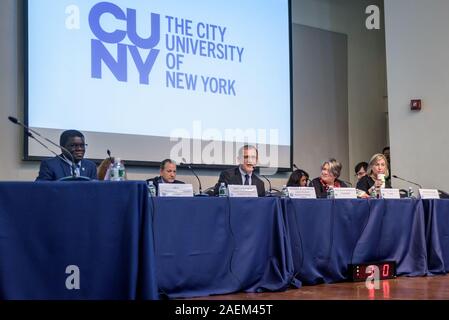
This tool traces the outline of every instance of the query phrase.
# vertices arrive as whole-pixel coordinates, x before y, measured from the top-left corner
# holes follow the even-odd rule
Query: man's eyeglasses
[[[70,149],[86,149],[88,145],[88,144],[83,143],[81,144],[69,144],[67,147]]]

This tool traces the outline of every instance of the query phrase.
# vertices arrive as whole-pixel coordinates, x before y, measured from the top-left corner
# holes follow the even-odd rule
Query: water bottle
[[[219,189],[219,197],[226,197],[227,195],[227,188],[224,182],[221,182]]]
[[[156,189],[154,185],[153,181],[148,181],[147,188],[148,188],[148,192],[149,196],[154,197],[156,196]]]
[[[408,193],[407,194],[408,198],[414,198],[413,194],[413,190],[412,187],[409,187],[408,189]]]
[[[372,188],[372,190],[370,196],[371,198],[376,199],[378,198],[378,196],[377,192],[375,188]]]
[[[330,199],[334,199],[334,188],[331,186],[329,186],[327,190],[327,198]]]
[[[124,164],[121,163],[121,159],[119,158],[115,158],[114,163],[112,169],[110,173],[111,181],[124,181],[125,179],[125,169]]]
[[[283,185],[282,190],[282,194],[281,192],[282,198],[287,198],[289,197],[288,190],[286,185]]]

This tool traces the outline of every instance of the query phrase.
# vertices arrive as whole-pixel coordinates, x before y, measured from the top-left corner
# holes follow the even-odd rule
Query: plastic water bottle
[[[373,188],[370,195],[371,198],[376,199],[378,198],[378,196],[377,192],[375,188]]]
[[[227,195],[227,188],[224,182],[221,182],[219,189],[219,197],[226,197]]]
[[[330,199],[334,199],[335,195],[334,197],[334,188],[330,186],[329,186],[327,190],[327,198]]]
[[[111,181],[124,181],[125,179],[125,168],[123,164],[121,163],[121,159],[119,158],[115,158],[114,163],[112,169],[110,173]]]
[[[408,189],[408,193],[407,194],[408,198],[414,198],[413,191],[412,187],[409,187]]]
[[[147,188],[148,188],[148,192],[149,196],[154,197],[156,196],[156,189],[154,185],[153,181],[148,181]]]
[[[283,185],[282,189],[282,193],[281,194],[282,198],[287,198],[289,197],[288,190],[286,185]]]

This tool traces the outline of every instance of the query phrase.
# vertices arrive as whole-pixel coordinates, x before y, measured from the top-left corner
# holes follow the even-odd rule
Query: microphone
[[[112,164],[112,159],[111,152],[108,148],[107,151],[107,153]]]
[[[195,172],[191,165],[187,163],[186,159],[184,158],[182,158],[182,161],[184,161],[180,164],[187,166],[191,171],[196,178],[197,178],[199,186],[199,192],[198,196],[206,196],[208,195],[204,194],[203,195],[201,182],[198,176]]]
[[[266,181],[267,179],[267,181],[269,185],[269,190],[265,193],[267,193],[266,196],[272,196],[272,188],[271,181],[264,175],[259,174],[261,175],[259,176],[262,176]]]
[[[18,125],[22,127],[26,130],[26,134],[37,142],[46,149],[48,150],[66,163],[71,167],[72,174],[72,178],[75,179],[80,178],[76,176],[76,167],[73,155],[64,147],[56,143],[45,137],[44,137],[38,132],[32,129],[26,125],[20,122],[17,118],[8,115],[8,119],[13,123]],[[62,157],[52,150],[47,146],[37,139],[33,134],[34,134],[46,141],[54,146],[59,148],[64,151],[64,152],[70,156],[72,163],[70,164],[68,160],[63,157]]]
[[[422,188],[423,187],[419,184],[415,182],[407,180],[397,176],[398,175],[392,175],[392,177],[396,178],[396,179],[404,181],[412,184],[418,186],[421,190]]]
[[[51,153],[62,160],[63,161],[67,163],[67,164],[71,166],[71,165],[68,160],[62,157],[58,154],[49,148],[43,143],[34,136],[31,132],[27,131],[26,130],[26,135],[31,138],[33,139],[43,147],[49,151]]]
[[[296,165],[297,164],[292,163],[294,164],[292,164],[294,169],[296,170],[300,170],[299,169]]]

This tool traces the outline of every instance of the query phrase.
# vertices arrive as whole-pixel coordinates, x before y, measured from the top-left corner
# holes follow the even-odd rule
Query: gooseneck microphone
[[[107,153],[112,164],[112,159],[111,152],[108,148],[107,151]]]
[[[294,169],[296,170],[300,170],[299,169],[296,165],[297,164],[292,163],[294,164],[292,164]]]
[[[47,146],[35,137],[31,132],[27,131],[26,130],[26,135],[33,139],[43,147],[51,153],[69,165],[72,166],[70,162],[69,161],[52,150]]]
[[[266,193],[266,196],[272,196],[273,191],[272,188],[271,181],[264,175],[260,174],[260,176],[264,178],[268,183],[269,185],[269,189]]]
[[[392,175],[392,177],[397,179],[400,180],[410,183],[417,186],[421,189],[422,189],[422,186],[419,184],[415,182],[407,180],[403,178],[399,177],[396,175]]]
[[[45,137],[44,137],[38,132],[32,129],[18,120],[17,118],[10,116],[8,116],[8,118],[11,122],[20,126],[26,130],[26,134],[37,142],[46,149],[48,150],[66,163],[71,167],[72,174],[72,178],[76,179],[77,178],[76,173],[76,167],[73,155],[64,147],[56,143]],[[62,157],[52,150],[47,146],[37,139],[34,135],[35,135],[46,141],[52,145],[59,148],[69,155],[71,159],[71,164],[66,158]]]
[[[207,194],[204,194],[202,190],[202,186],[201,181],[196,173],[192,167],[191,164],[188,164],[185,158],[182,158],[183,163],[182,161],[181,165],[184,165],[188,167],[191,171],[198,181],[199,189],[199,196],[207,196]]]

